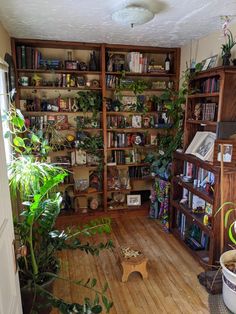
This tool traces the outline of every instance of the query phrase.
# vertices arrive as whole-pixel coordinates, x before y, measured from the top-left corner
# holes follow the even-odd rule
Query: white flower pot
[[[224,264],[231,261],[236,260],[236,250],[231,250],[222,254],[220,258],[220,263],[222,268],[223,276],[222,281],[223,279],[223,299],[225,304],[230,311],[236,314],[236,275],[226,268]]]

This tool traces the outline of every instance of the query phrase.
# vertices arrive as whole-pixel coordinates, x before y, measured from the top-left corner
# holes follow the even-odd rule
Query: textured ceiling
[[[138,0],[134,1],[116,0],[6,0],[0,0],[0,20],[11,36],[26,38],[65,40],[72,41],[116,43],[145,45],[162,46],[181,46],[193,39],[202,37],[216,30],[220,30],[221,26],[220,15],[236,15],[236,0],[164,0],[160,1],[156,0]],[[137,26],[133,28],[126,26],[122,26],[111,20],[111,16],[113,12],[131,4],[142,5],[156,13],[154,19],[144,25]]]

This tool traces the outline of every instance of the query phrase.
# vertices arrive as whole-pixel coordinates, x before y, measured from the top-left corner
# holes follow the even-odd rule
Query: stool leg
[[[120,281],[125,282],[129,281],[128,280],[128,276],[129,278],[130,271],[129,267],[126,267],[128,266],[122,263],[123,272],[122,276],[122,280]]]
[[[147,267],[145,266],[147,266],[147,262],[146,262],[142,264],[142,272],[141,272],[143,279],[147,279],[148,277]]]

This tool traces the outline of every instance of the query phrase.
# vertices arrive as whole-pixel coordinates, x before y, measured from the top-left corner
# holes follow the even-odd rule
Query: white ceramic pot
[[[222,254],[220,258],[220,263],[222,268],[223,276],[222,281],[223,279],[223,299],[225,304],[228,308],[229,310],[235,314],[236,314],[236,274],[233,273],[226,268],[224,264],[231,261],[236,261],[236,250],[231,250]]]

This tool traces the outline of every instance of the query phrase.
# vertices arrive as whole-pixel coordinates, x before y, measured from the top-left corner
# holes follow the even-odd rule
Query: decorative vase
[[[89,69],[91,71],[95,71],[97,70],[97,66],[96,61],[95,51],[92,52],[94,53],[90,53]]]
[[[230,61],[231,53],[229,52],[227,53],[226,53],[222,56],[223,62],[223,66],[229,66],[230,65]]]

